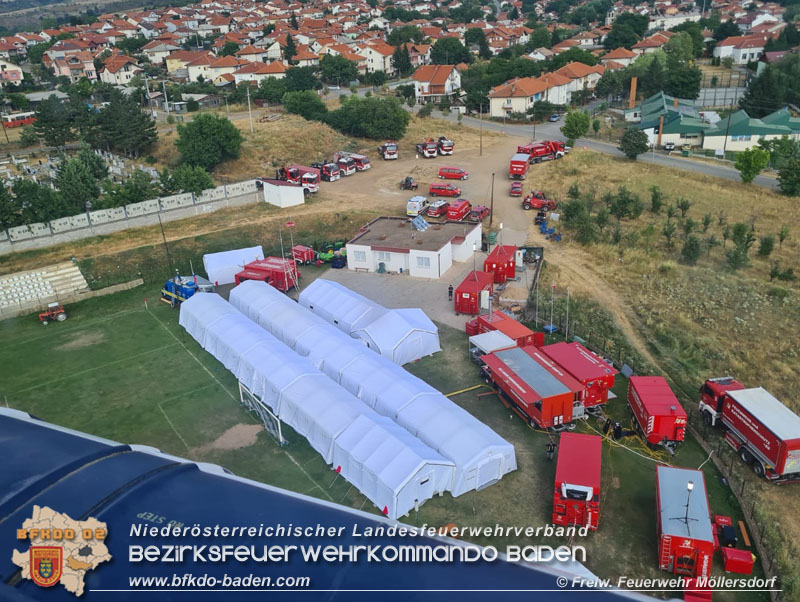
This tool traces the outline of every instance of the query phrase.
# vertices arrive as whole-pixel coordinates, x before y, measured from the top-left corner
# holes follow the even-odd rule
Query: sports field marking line
[[[203,369],[234,401],[241,404],[240,400],[235,397],[210,371],[177,337],[170,329],[149,310],[146,310],[176,341]],[[334,502],[333,498],[329,495],[327,491],[315,480],[311,476],[303,467],[289,452],[284,450],[284,452],[289,458],[313,484],[321,490],[328,498],[332,502]]]
[[[49,385],[69,379],[87,374],[94,371],[99,370],[118,363],[125,362],[156,352],[162,351],[175,345],[175,343],[170,343],[170,344],[157,348],[153,349],[137,354],[123,358],[79,372],[74,373],[63,377],[42,383],[23,389],[16,391],[15,394],[18,394]]]
[[[158,403],[158,407],[167,422],[173,431],[180,440],[184,445],[189,452],[190,450],[188,445],[173,424],[161,405]]]
[[[92,325],[118,318],[119,316],[140,311],[145,311],[140,308],[127,310],[110,315],[106,317],[79,323],[79,324],[71,328],[59,328],[58,333],[59,335],[73,332]],[[6,347],[11,347],[37,341],[45,338],[50,335],[39,335],[25,340],[8,343],[7,342]]]

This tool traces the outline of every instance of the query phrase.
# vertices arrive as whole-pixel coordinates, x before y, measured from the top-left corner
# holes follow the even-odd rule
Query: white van
[[[429,206],[429,202],[427,198],[423,196],[413,196],[407,203],[407,216],[416,217],[424,213]]]

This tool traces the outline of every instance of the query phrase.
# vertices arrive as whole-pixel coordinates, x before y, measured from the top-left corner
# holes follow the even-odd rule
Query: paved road
[[[649,152],[638,156],[638,161],[650,163],[740,182],[739,172],[732,168],[721,165],[691,160],[667,155],[662,152]],[[533,129],[532,125],[526,125],[504,124],[499,122],[483,120],[482,127],[516,136],[531,137]],[[617,157],[625,156],[613,144],[591,139],[579,139],[576,144],[590,149]],[[559,131],[563,121],[552,123],[548,122],[536,125],[536,138],[543,139],[565,140],[565,136]],[[757,176],[754,183],[759,186],[772,189],[778,189],[778,183],[777,179],[765,176]],[[476,128],[481,126],[481,121],[473,117],[464,116],[462,123]],[[453,121],[457,121],[457,116],[453,113],[441,117]]]

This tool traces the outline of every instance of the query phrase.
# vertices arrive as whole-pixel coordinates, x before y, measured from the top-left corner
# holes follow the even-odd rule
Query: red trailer
[[[739,574],[748,575],[752,573],[755,557],[750,551],[727,547],[722,547],[721,552],[725,572],[731,572]]]
[[[497,245],[489,254],[484,262],[484,271],[494,273],[494,283],[503,283],[510,279],[516,278],[516,255],[517,247],[510,245]]]
[[[605,361],[598,355],[590,351],[577,342],[573,343],[561,342],[541,347],[543,352],[569,374],[585,386],[584,404],[587,409],[605,404],[608,400],[608,392],[614,386],[615,376],[618,372],[611,364]]]
[[[454,308],[456,315],[463,314],[480,314],[481,295],[485,290],[490,297],[493,293],[493,281],[492,274],[479,271],[471,271],[462,282],[455,290],[454,301]]]
[[[254,261],[244,265],[244,269],[235,275],[236,286],[247,280],[256,280],[266,282],[280,291],[285,292],[298,285],[298,279],[300,275],[294,260],[277,257],[266,257],[266,258]]]
[[[713,425],[721,423],[726,432],[725,439],[736,451],[743,462],[752,466],[755,473],[777,483],[782,483],[800,480],[800,418],[782,403],[763,388],[744,389],[741,384],[729,377],[719,379],[709,379],[701,389],[700,408],[707,423]]]
[[[493,312],[490,314],[481,314],[476,319],[477,333],[482,333],[495,330],[499,331],[515,341],[518,347],[531,346],[529,345],[540,346],[544,341],[544,333],[538,333],[534,332],[510,316],[502,312]]]
[[[714,548],[712,527],[703,471],[659,465],[657,469],[657,533],[659,541],[659,569],[675,574],[691,577],[710,577]]]
[[[684,440],[687,421],[687,415],[664,378],[649,376],[630,376],[627,399],[634,418],[634,422],[644,438],[649,447],[654,448],[659,445],[664,446],[670,453],[674,453],[676,446]]]
[[[509,177],[512,179],[525,179],[527,174],[530,162],[530,155],[521,152],[513,155],[510,162],[509,171]]]
[[[598,530],[599,516],[599,504],[601,473],[602,437],[595,435],[569,433],[561,433],[560,438],[556,471],[553,511],[553,523],[562,526],[584,526],[594,531]]]
[[[518,147],[517,152],[528,155],[530,163],[535,163],[562,158],[568,151],[564,143],[559,141],[551,141],[547,140],[545,141],[533,142],[529,144]]]
[[[482,356],[483,365],[481,370],[484,380],[500,391],[500,399],[519,416],[533,427],[544,428],[554,427],[560,430],[574,419],[583,416],[583,407],[581,398],[583,391],[581,384],[560,369],[535,347],[529,346],[503,350]]]
[[[313,248],[302,245],[296,245],[291,248],[293,260],[298,263],[307,265],[313,263],[316,259],[316,253]]]

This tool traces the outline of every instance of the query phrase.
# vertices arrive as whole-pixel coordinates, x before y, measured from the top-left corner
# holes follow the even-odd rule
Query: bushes
[[[398,99],[394,97],[384,98],[373,97],[365,98],[353,96],[343,100],[340,108],[328,113],[326,119],[327,123],[339,131],[352,136],[375,139],[399,139],[404,135],[410,119],[409,113],[402,107]]]
[[[327,107],[319,97],[316,92],[309,90],[299,91],[287,92],[283,98],[283,103],[287,112],[300,115],[308,120],[324,121],[328,113]]]

